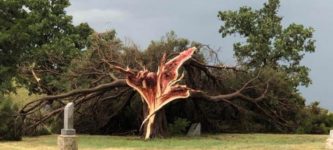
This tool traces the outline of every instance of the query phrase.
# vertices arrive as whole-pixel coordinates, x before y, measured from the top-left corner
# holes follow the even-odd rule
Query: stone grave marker
[[[74,124],[74,103],[69,103],[65,106],[64,113],[64,127],[61,131],[61,135],[75,135],[75,129],[73,128]]]
[[[201,123],[193,123],[190,127],[190,129],[188,131],[187,136],[200,136],[201,134]]]
[[[61,135],[58,136],[58,146],[60,150],[77,150],[78,148],[76,140],[77,136],[76,135],[75,129],[73,128],[74,124],[74,103],[71,102],[66,105],[64,109],[64,127],[61,131]]]

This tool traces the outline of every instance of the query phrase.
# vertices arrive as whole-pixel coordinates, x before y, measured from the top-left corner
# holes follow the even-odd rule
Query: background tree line
[[[163,110],[164,118],[160,123],[166,134],[180,134],[185,132],[190,123],[201,122],[204,132],[274,132],[297,133],[326,133],[333,124],[333,115],[326,110],[318,106],[318,101],[307,106],[297,87],[310,85],[309,68],[300,64],[304,54],[315,51],[315,41],[312,37],[314,30],[295,23],[285,27],[281,25],[282,17],[278,16],[279,0],[270,0],[257,10],[247,7],[242,7],[236,11],[218,11],[218,17],[221,21],[220,34],[224,37],[236,34],[246,41],[234,43],[234,55],[237,60],[238,66],[226,66],[218,58],[219,53],[204,44],[184,38],[178,38],[174,32],[170,32],[158,40],[153,40],[146,49],[140,49],[133,43],[125,43],[118,38],[114,30],[96,34],[87,24],[72,25],[72,19],[63,9],[69,6],[68,0],[35,0],[0,1],[0,90],[1,94],[0,109],[0,139],[20,139],[21,135],[36,135],[54,133],[58,133],[62,127],[62,108],[66,103],[75,99],[79,107],[75,110],[76,116],[75,127],[79,133],[100,134],[140,134],[138,129],[143,118],[143,109],[140,96],[134,91],[126,87],[105,88],[90,94],[31,102],[24,106],[18,105],[6,95],[14,91],[19,87],[26,88],[31,93],[47,95],[55,95],[72,91],[97,87],[124,78],[103,62],[134,68],[140,71],[143,67],[155,71],[162,54],[166,52],[170,58],[189,47],[196,46],[199,50],[194,60],[187,62],[181,69],[186,74],[182,82],[192,88],[206,91],[208,95],[226,94],[234,92],[242,88],[244,84],[248,83],[240,96],[217,101],[203,101],[204,97],[193,97],[171,103]]]

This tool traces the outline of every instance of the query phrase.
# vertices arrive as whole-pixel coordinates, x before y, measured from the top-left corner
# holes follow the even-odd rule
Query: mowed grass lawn
[[[203,135],[200,137],[174,137],[145,141],[136,136],[103,136],[79,135],[78,140],[78,145],[80,150],[105,150],[122,149],[120,150],[129,149],[192,149],[216,149],[237,150],[241,149],[248,150],[313,150],[324,149],[326,140],[328,136],[326,135],[308,135],[286,134],[219,134],[217,135]],[[57,135],[48,135],[50,136],[28,137],[23,138],[23,141],[15,142],[0,142],[0,150],[57,150]]]

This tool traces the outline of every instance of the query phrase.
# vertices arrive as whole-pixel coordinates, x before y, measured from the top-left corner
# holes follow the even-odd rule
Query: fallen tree
[[[156,70],[162,64],[167,64],[182,54],[184,50],[188,49],[188,42],[173,38],[154,43],[146,50],[142,52],[137,49],[135,45],[124,46],[115,37],[113,32],[99,34],[94,34],[89,49],[80,57],[72,61],[72,65],[59,82],[67,86],[67,92],[58,91],[56,95],[48,95],[28,103],[20,110],[20,115],[25,121],[24,131],[28,133],[54,118],[59,118],[55,122],[61,123],[61,114],[66,103],[73,102],[76,106],[76,126],[77,132],[95,134],[107,134],[116,132],[131,133],[140,133],[147,138],[163,136],[167,135],[167,124],[171,117],[186,113],[191,122],[202,122],[205,130],[210,131],[214,129],[221,129],[220,125],[225,123],[230,131],[248,128],[249,131],[253,131],[251,124],[258,124],[264,126],[259,128],[259,131],[293,131],[297,126],[296,112],[303,107],[305,101],[299,101],[288,88],[284,88],[288,83],[283,74],[269,68],[247,69],[241,66],[233,67],[223,65],[218,59],[216,51],[207,46],[196,43],[197,51],[193,56],[188,58],[176,68],[184,74],[182,80],[178,80],[178,74],[172,74],[172,80],[168,80],[169,85],[175,85],[176,81],[187,87],[178,86],[187,93],[181,100],[157,109],[150,109],[146,100],[142,100],[138,90],[132,90],[126,81],[129,75],[135,77],[140,74],[144,78],[155,74],[147,70]],[[35,86],[41,89],[44,82],[43,75],[43,70],[35,70],[35,74],[25,74]],[[147,124],[143,125],[143,130],[139,132],[140,126],[145,119],[149,120],[150,116],[156,116],[152,124],[154,130],[147,134]],[[131,70],[126,70],[124,66],[129,66]],[[39,82],[34,77],[42,78]],[[177,105],[184,108],[178,110]],[[160,58],[164,58],[159,64]],[[163,56],[163,53],[169,54]],[[133,112],[128,114],[129,110]],[[223,123],[214,123],[218,121]],[[126,115],[122,117],[118,115]]]
[[[178,70],[186,60],[191,59],[187,65],[194,66],[202,70],[213,79],[218,79],[206,68],[210,68],[214,66],[203,65],[191,57],[195,50],[195,48],[190,48],[169,61],[166,63],[166,55],[164,55],[160,63],[159,69],[157,73],[150,72],[147,70],[136,71],[136,72],[129,69],[124,69],[118,66],[113,65],[104,59],[103,61],[113,69],[119,70],[127,76],[126,80],[122,79],[116,79],[110,83],[102,84],[92,88],[76,90],[71,91],[67,93],[51,96],[47,96],[26,104],[21,110],[20,113],[24,117],[42,108],[47,103],[50,101],[55,101],[60,102],[62,106],[44,115],[37,121],[28,127],[27,129],[36,127],[51,117],[61,112],[64,107],[63,99],[70,99],[79,107],[87,101],[92,100],[96,100],[96,96],[99,101],[104,101],[108,99],[113,99],[121,96],[130,90],[127,88],[112,96],[103,97],[102,95],[108,91],[111,91],[117,88],[123,88],[129,85],[131,87],[138,91],[142,97],[144,108],[148,108],[144,112],[144,119],[141,125],[145,125],[144,135],[145,139],[160,136],[165,132],[163,128],[163,122],[165,122],[163,111],[159,112],[164,106],[173,100],[189,98],[199,98],[203,100],[213,101],[215,102],[222,101],[232,105],[236,108],[240,109],[237,105],[232,103],[231,99],[237,97],[255,104],[256,103],[265,97],[268,89],[269,81],[265,82],[266,87],[260,96],[253,98],[242,94],[243,91],[253,87],[248,86],[255,80],[260,76],[258,76],[248,81],[239,89],[229,94],[209,95],[201,90],[195,90],[183,85],[175,84],[178,82],[184,77],[184,73],[180,78],[178,75]],[[214,67],[219,69],[224,69],[226,68],[216,66]],[[146,120],[148,122],[145,126]]]

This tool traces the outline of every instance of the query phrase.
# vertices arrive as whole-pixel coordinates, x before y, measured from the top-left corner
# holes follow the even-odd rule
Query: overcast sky
[[[208,44],[214,48],[221,48],[221,58],[227,64],[234,64],[232,44],[240,39],[236,37],[222,39],[218,31],[221,24],[217,17],[218,10],[236,10],[241,6],[248,6],[259,9],[266,0],[205,0],[126,0],[70,0],[72,5],[67,9],[68,13],[73,16],[74,25],[85,21],[98,32],[103,32],[107,30],[115,29],[121,39],[129,39],[139,45],[142,49],[147,47],[151,40],[158,40],[166,33],[173,30],[178,36],[203,43]],[[279,15],[283,17],[283,24],[286,25],[295,22],[315,29],[314,37],[316,40],[316,52],[311,54],[307,54],[302,63],[311,69],[310,76],[314,83],[307,88],[300,86],[300,90],[309,103],[315,100],[320,101],[322,107],[327,108],[333,111],[333,92],[331,88],[333,81],[333,69],[332,65],[333,55],[332,47],[333,41],[333,0],[281,0],[281,6],[279,10]]]

